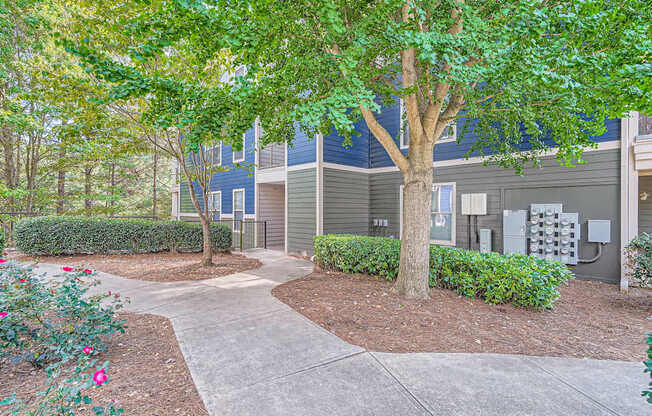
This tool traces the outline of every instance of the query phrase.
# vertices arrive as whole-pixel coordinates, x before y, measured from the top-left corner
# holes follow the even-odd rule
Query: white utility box
[[[610,220],[588,220],[588,242],[601,243],[606,244],[611,242],[610,235]]]
[[[476,193],[472,194],[461,194],[461,215],[487,215],[487,193]]]

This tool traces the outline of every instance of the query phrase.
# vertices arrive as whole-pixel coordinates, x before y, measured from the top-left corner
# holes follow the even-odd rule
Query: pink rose
[[[20,283],[24,283],[27,281],[24,279],[20,279],[19,281]]]
[[[89,269],[85,269],[82,271],[86,274],[92,274],[93,272],[93,270]]]
[[[90,355],[93,351],[93,347],[89,346],[87,346],[83,348],[83,352],[87,355]]]
[[[7,261],[7,260],[3,258],[1,259],[0,260],[0,265],[2,263],[6,263]]]
[[[102,369],[96,372],[93,376],[93,381],[96,382],[97,386],[101,386],[102,384],[108,380],[108,376],[106,376],[104,367]]]
[[[8,317],[8,313],[6,312],[0,312],[0,319],[2,319],[6,317],[7,315]]]
[[[66,272],[71,272],[75,270],[73,267],[65,266],[61,268],[63,269],[62,270]]]

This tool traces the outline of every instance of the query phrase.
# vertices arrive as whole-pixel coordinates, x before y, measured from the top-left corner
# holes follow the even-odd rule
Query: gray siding
[[[272,248],[284,247],[285,219],[285,187],[281,184],[258,184],[259,199],[258,202],[258,219],[261,221],[266,221],[267,237],[267,247]],[[263,233],[259,231],[259,245],[263,245]]]
[[[343,233],[367,235],[369,231],[369,175],[365,173],[360,173],[328,168],[324,168],[322,177],[323,183],[323,234]]]
[[[619,218],[619,183],[620,169],[619,150],[588,152],[583,156],[587,163],[573,167],[561,167],[554,158],[546,158],[542,168],[527,169],[524,177],[519,177],[512,171],[497,167],[485,167],[481,165],[465,165],[435,168],[435,182],[456,182],[456,247],[469,248],[467,233],[467,218],[460,215],[461,193],[487,193],[488,215],[478,217],[478,228],[490,228],[493,232],[493,251],[502,252],[502,209],[527,209],[530,203],[562,202],[566,212],[579,212],[582,224],[582,241],[586,240],[586,219],[608,219],[612,221],[612,243],[604,247],[602,258],[597,263],[575,266],[577,277],[589,277],[611,282],[618,282],[620,277],[619,254],[620,235]],[[387,235],[399,236],[399,191],[402,180],[401,174],[397,172],[370,175],[370,218],[388,219]],[[580,254],[582,258],[592,258],[596,250],[593,245],[581,244]],[[472,248],[476,248],[474,229],[472,229]]]
[[[296,252],[300,253],[305,250],[307,254],[312,254],[313,238],[316,232],[316,168],[293,171],[288,171],[287,183],[288,201],[287,228],[288,252]]]
[[[639,233],[652,233],[652,176],[639,176],[639,192],[647,192],[649,197],[645,200],[639,200]]]

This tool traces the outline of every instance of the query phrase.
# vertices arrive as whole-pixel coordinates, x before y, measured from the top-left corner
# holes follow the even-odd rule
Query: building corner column
[[[625,248],[630,241],[638,235],[638,173],[635,166],[634,143],[638,128],[638,118],[636,113],[632,112],[629,117],[621,120],[621,168],[620,172],[621,178],[621,211],[620,215],[621,225],[620,253],[621,263],[620,292],[627,292],[629,288],[629,269],[625,252]]]

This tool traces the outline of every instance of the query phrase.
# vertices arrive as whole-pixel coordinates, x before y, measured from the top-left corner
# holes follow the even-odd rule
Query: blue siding
[[[222,191],[222,213],[227,214],[232,214],[233,198],[233,189],[245,188],[245,214],[255,214],[255,182],[253,166],[255,162],[255,133],[253,127],[246,132],[245,139],[245,162],[240,162],[241,168],[234,168],[232,150],[231,146],[222,146],[222,166],[227,167],[231,167],[231,169],[223,172],[219,172],[213,175],[211,186],[211,191]]]
[[[460,133],[468,122],[471,126],[460,143],[454,142],[447,142],[436,145],[433,157],[434,161],[439,161],[463,158],[469,150],[477,137],[474,133],[474,128],[473,126],[477,124],[477,120],[467,120],[462,118],[458,120],[457,131]],[[400,128],[399,105],[383,108],[381,114],[377,115],[378,120],[388,131],[398,145],[398,136]],[[386,167],[394,165],[386,151],[374,136],[370,134],[370,167],[374,168],[381,167]],[[603,134],[592,139],[596,142],[603,142],[620,140],[620,119],[607,119],[605,123],[607,131]],[[519,146],[520,150],[531,150],[532,146],[526,141]],[[551,138],[543,141],[550,146],[555,146],[555,143]],[[407,148],[401,151],[407,155]],[[470,156],[478,156],[476,151]]]
[[[317,142],[314,137],[308,138],[299,127],[299,123],[295,123],[295,139],[292,145],[288,146],[288,159],[287,164],[290,166],[315,162],[316,160],[316,144]]]
[[[344,138],[334,130],[328,135],[324,137],[323,146],[323,152],[324,162],[334,163],[364,168],[370,168],[370,162],[369,158],[370,150],[370,145],[369,141],[370,133],[363,119],[355,124],[356,131],[360,133],[360,136],[352,136],[353,145],[347,148],[342,145]]]

